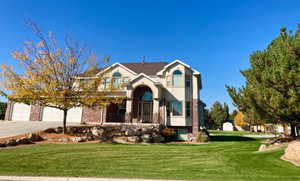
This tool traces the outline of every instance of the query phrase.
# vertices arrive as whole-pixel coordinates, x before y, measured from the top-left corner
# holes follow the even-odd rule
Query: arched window
[[[122,76],[121,73],[117,72],[114,72],[112,76],[115,77],[121,77]]]
[[[173,76],[172,76],[173,78],[172,83],[174,87],[183,87],[183,76],[181,71],[179,70],[177,70],[173,72]]]
[[[122,78],[121,80],[121,75],[122,77],[121,73],[117,72],[114,72],[112,76],[113,78],[113,85],[112,83],[113,88],[118,88],[120,86]]]
[[[148,91],[144,93],[140,98],[141,101],[152,101],[153,100],[153,96],[152,92]]]

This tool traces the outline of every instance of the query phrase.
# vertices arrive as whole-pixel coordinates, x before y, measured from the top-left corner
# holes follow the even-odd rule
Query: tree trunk
[[[296,129],[296,124],[291,123],[290,125],[291,127],[291,135],[292,137],[296,137],[297,136]]]
[[[62,110],[64,111],[63,122],[63,134],[65,134],[67,130],[66,126],[67,112],[69,110]]]

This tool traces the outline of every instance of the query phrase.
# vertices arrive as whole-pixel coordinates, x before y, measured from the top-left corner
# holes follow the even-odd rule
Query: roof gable
[[[162,70],[161,68],[161,71],[157,72],[157,75],[162,75],[164,71],[166,71],[171,65],[172,67],[172,65],[177,63],[182,65],[192,70],[194,75],[199,75],[200,73],[187,64],[177,59],[178,60],[175,60],[172,62],[164,66]]]

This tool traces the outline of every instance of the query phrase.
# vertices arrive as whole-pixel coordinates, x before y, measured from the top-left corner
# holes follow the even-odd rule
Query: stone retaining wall
[[[114,124],[92,125],[70,126],[67,127],[67,132],[69,135],[83,137],[88,140],[97,140],[111,142],[120,142],[124,143],[127,142],[138,143],[142,142],[149,143],[157,143],[164,142],[164,138],[162,135],[162,129],[164,128],[162,125],[154,124],[149,125],[145,124],[129,124],[123,123],[125,124]],[[54,129],[48,129],[44,131],[50,133],[54,132],[59,133],[63,132],[61,127]]]

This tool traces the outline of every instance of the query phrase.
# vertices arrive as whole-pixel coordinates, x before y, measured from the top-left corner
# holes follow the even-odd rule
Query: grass
[[[226,180],[255,181],[261,180],[268,181],[279,181],[300,180],[300,168],[281,160],[280,157],[283,153],[283,149],[276,150],[258,153],[257,150],[260,144],[259,140],[250,138],[240,137],[244,133],[234,132],[226,132],[225,134],[218,132],[214,132],[213,141],[208,144],[197,145],[181,144],[134,145],[108,144],[93,143],[75,144],[41,144],[0,150],[0,175],[53,176],[79,176],[133,178],[179,179],[210,181]]]

